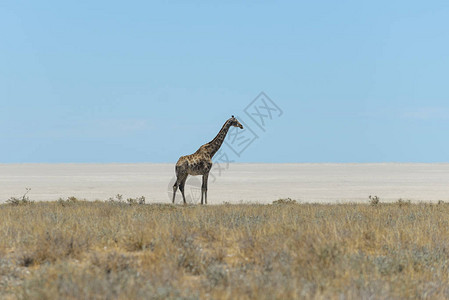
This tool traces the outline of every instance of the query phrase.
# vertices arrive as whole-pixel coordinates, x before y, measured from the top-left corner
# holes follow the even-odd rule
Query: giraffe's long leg
[[[183,181],[184,179],[184,183],[187,176],[187,174],[185,174],[182,172],[178,172],[178,169],[176,174],[177,178],[175,183],[173,186],[173,198],[172,203],[175,203],[175,198],[178,187],[179,187],[183,195],[183,191],[184,189],[181,190],[181,184]]]
[[[186,201],[184,192],[184,188],[186,180],[188,175],[186,173],[186,175],[182,177],[179,184],[179,188],[182,194],[184,204],[186,204]]]
[[[175,198],[178,187],[178,181],[176,180],[175,184],[173,186],[173,197],[172,202],[174,205],[175,201]]]
[[[204,195],[205,204],[207,204],[207,187],[208,175],[210,174],[206,173],[208,174],[204,174],[202,180],[203,178],[202,185],[202,193],[201,204],[203,204],[203,193]]]
[[[203,197],[204,195],[203,188],[202,186],[201,193],[201,206],[203,203]],[[204,180],[204,174],[203,176],[203,182]]]

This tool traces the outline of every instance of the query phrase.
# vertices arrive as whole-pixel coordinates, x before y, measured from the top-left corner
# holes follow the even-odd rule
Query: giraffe
[[[203,145],[194,153],[190,155],[181,156],[175,166],[175,170],[177,178],[173,188],[173,198],[172,203],[174,203],[177,190],[179,188],[182,194],[184,204],[186,204],[184,189],[185,183],[188,175],[202,175],[201,204],[203,204],[203,195],[205,204],[207,204],[207,184],[208,178],[212,165],[212,158],[221,146],[226,136],[228,131],[231,126],[243,128],[242,124],[233,116],[226,121],[217,135],[212,141]]]

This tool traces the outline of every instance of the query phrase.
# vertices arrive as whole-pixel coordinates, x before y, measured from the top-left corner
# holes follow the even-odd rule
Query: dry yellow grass
[[[154,205],[130,205],[118,203],[66,201],[20,205],[0,205],[0,298],[5,299],[156,299],[179,298],[231,299],[354,298],[449,298],[449,204],[412,204],[406,203],[369,205],[357,204],[331,205],[296,204],[192,206]]]

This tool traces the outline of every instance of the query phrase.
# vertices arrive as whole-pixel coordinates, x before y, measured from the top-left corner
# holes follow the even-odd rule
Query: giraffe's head
[[[238,127],[242,129],[243,129],[243,125],[232,115],[233,116],[229,119],[231,123],[231,126]]]

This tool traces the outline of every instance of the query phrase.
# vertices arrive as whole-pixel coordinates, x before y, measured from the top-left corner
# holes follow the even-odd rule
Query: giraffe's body
[[[184,193],[184,187],[188,175],[203,175],[201,199],[201,204],[203,204],[203,195],[206,205],[207,203],[207,186],[208,176],[212,166],[212,158],[222,145],[228,131],[231,126],[242,128],[244,127],[233,116],[227,120],[220,131],[214,139],[210,142],[201,146],[196,152],[190,155],[181,156],[176,164],[175,168],[177,179],[173,187],[173,204],[174,202],[178,186],[181,191],[184,204],[186,204]]]

